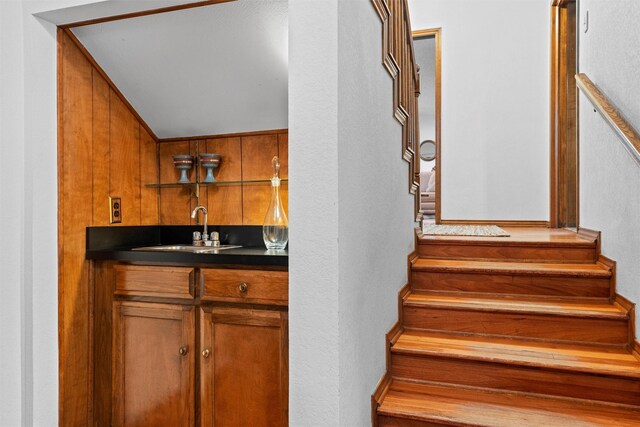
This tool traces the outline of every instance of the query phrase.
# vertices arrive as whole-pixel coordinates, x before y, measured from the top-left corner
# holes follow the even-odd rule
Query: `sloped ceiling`
[[[73,32],[158,137],[165,138],[244,132],[259,130],[288,128],[288,25],[286,0],[239,0],[231,2],[74,28]]]

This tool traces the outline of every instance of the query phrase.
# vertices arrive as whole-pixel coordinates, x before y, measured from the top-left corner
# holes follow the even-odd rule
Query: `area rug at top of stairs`
[[[509,237],[510,235],[506,231],[499,227],[494,225],[445,225],[425,224],[423,227],[423,234],[428,235],[455,236],[468,236],[491,237]]]

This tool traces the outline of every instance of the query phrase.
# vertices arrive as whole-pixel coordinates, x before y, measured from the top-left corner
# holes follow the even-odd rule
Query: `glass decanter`
[[[272,162],[274,174],[271,180],[272,186],[272,196],[263,224],[263,238],[265,245],[268,250],[284,250],[288,242],[288,221],[279,193],[281,179],[279,178],[280,164],[278,156],[274,156]]]

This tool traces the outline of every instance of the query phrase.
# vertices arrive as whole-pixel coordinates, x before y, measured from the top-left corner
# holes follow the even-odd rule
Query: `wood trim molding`
[[[111,79],[101,67],[71,30],[69,28],[60,30],[69,37],[91,64],[106,81],[109,86],[125,105],[140,124],[157,143],[158,139],[156,135],[153,131],[133,107]]]
[[[377,410],[389,389],[392,380],[391,371],[391,348],[404,331],[403,324],[403,305],[411,289],[410,283],[406,283],[398,292],[398,320],[387,333],[385,336],[385,347],[386,351],[385,355],[386,367],[385,372],[377,385],[375,390],[371,397],[371,409],[372,425],[377,427]],[[410,279],[411,267],[412,263],[418,256],[415,250],[407,256],[407,266],[408,276]]]
[[[403,127],[402,140],[402,158],[409,163],[409,192],[414,195],[414,208],[416,220],[418,220],[420,204],[419,181],[420,165],[417,146],[419,137],[418,114],[417,98],[420,92],[419,76],[415,60],[409,13],[407,0],[370,0],[382,23],[382,63],[392,78],[393,82],[393,116]]]
[[[198,2],[182,4],[178,5],[140,11],[127,13],[81,21],[60,25],[59,27],[64,29],[84,26],[97,24],[114,21],[140,17],[155,14],[170,12],[180,10],[205,6],[233,1],[236,0],[207,0]]]
[[[577,91],[573,84],[573,76],[577,70],[576,51],[576,0],[553,0],[551,10],[550,104],[550,227],[578,226],[579,220],[578,125],[578,104]]]
[[[601,233],[602,232],[582,227],[578,227],[577,236],[590,240],[594,240],[596,243],[596,257],[601,256]]]
[[[510,227],[548,227],[550,226],[548,221],[538,220],[441,220],[440,224],[447,225],[493,225]]]
[[[435,123],[436,163],[435,208],[435,220],[436,224],[441,224],[441,180],[442,176],[441,143],[441,91],[442,71],[441,36],[442,32],[441,28],[433,28],[431,29],[417,30],[412,32],[413,39],[425,37],[434,37],[435,41],[436,60],[435,65]],[[419,145],[421,141],[417,140],[417,153],[419,159]]]
[[[163,138],[156,141],[159,143],[182,142],[188,141],[203,140],[219,138],[244,137],[250,136],[267,135],[275,135],[279,134],[288,133],[288,129],[284,129],[262,130],[258,131],[244,132],[240,132],[223,134],[205,135],[198,136],[182,137]]]
[[[625,148],[634,159],[639,166],[640,164],[640,134],[625,118],[622,114],[606,96],[589,78],[586,74],[581,73],[575,76],[578,86],[606,121],[616,133],[624,144]]]

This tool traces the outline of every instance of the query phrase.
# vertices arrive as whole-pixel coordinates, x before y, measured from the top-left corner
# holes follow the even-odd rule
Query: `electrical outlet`
[[[110,224],[118,223],[122,223],[122,206],[120,197],[113,197],[109,196],[110,206]]]

